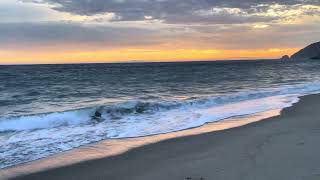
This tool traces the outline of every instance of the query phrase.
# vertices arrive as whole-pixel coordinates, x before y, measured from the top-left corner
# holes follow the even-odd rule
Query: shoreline
[[[87,161],[119,155],[136,148],[170,139],[184,137],[225,130],[227,129],[239,127],[245,125],[259,121],[272,117],[280,115],[281,109],[275,109],[264,112],[248,115],[233,117],[215,122],[207,123],[204,125],[179,131],[148,136],[135,137],[127,138],[109,139],[90,144],[85,145],[66,151],[46,157],[14,166],[0,169],[0,179],[7,179],[43,171],[57,168]]]
[[[258,117],[254,120],[249,120],[245,124],[243,120],[229,121],[235,125],[225,129],[225,124],[228,120],[223,122],[212,123],[196,128],[167,134],[157,135],[155,136],[167,136],[171,134],[171,137],[157,137],[159,141],[154,141],[156,140],[154,136],[138,138],[134,138],[133,143],[130,148],[126,147],[117,153],[108,155],[104,152],[81,162],[70,163],[72,165],[63,164],[67,166],[56,166],[55,168],[48,166],[41,172],[35,173],[27,170],[38,168],[40,164],[47,163],[54,164],[52,161],[61,155],[54,156],[35,161],[19,167],[16,167],[0,170],[1,177],[9,178],[14,172],[21,177],[17,179],[36,179],[40,178],[53,179],[60,177],[57,179],[70,179],[70,175],[73,177],[77,176],[80,179],[89,179],[97,177],[111,178],[114,179],[123,179],[135,177],[137,175],[125,176],[116,172],[128,170],[127,163],[134,164],[138,164],[137,168],[148,167],[147,165],[150,163],[148,158],[143,160],[144,156],[156,156],[148,150],[156,151],[154,152],[160,151],[161,157],[160,159],[164,164],[155,165],[162,171],[168,170],[163,161],[170,161],[165,157],[172,154],[171,150],[165,150],[168,152],[163,154],[163,146],[175,150],[178,148],[185,156],[197,154],[203,155],[205,150],[195,148],[191,145],[199,144],[203,144],[206,149],[218,149],[223,157],[224,151],[220,152],[224,148],[223,143],[229,146],[233,146],[225,139],[240,138],[234,134],[240,133],[248,135],[248,130],[256,132],[255,128],[261,128],[265,131],[269,131],[271,130],[263,126],[270,126],[270,124],[284,124],[279,120],[288,118],[288,112],[295,113],[301,105],[317,99],[320,105],[320,95],[307,95],[302,97],[301,96],[299,102],[288,108],[283,109],[280,116],[278,116],[276,111],[272,112],[272,118],[270,114]],[[81,153],[72,151],[77,155],[92,152],[92,148],[96,151],[104,150],[108,151],[111,144],[104,142],[78,149]],[[139,171],[130,171],[129,169],[130,174],[138,173],[140,179],[153,178],[164,178],[157,172],[154,174],[148,172],[144,174]],[[106,166],[114,170],[95,174],[89,173]],[[208,144],[206,143],[208,139],[213,139],[223,146],[221,146]],[[88,170],[88,175],[77,171],[85,165]],[[121,146],[126,145],[129,141],[120,143],[121,139],[114,143]],[[185,158],[187,164],[189,158],[178,155],[177,159]],[[195,158],[192,162],[196,162],[200,163],[201,158]],[[177,166],[176,168],[183,171],[188,169]],[[176,146],[179,146],[189,147],[182,150]],[[137,139],[144,139],[142,143],[139,144]],[[219,177],[208,174],[204,177]],[[67,156],[70,155],[70,152],[63,153]],[[204,162],[210,161],[211,158],[207,158]],[[114,167],[109,164],[117,164],[117,167]],[[215,126],[215,130],[207,126]],[[245,142],[249,139],[239,139]],[[179,174],[171,172],[173,176]],[[191,148],[189,146],[186,142],[190,142]],[[231,150],[225,147],[226,151],[230,151]],[[88,167],[89,164],[96,168]],[[195,143],[194,139],[200,139]],[[205,152],[205,154],[210,154],[210,152]],[[167,177],[167,172],[163,176]],[[244,124],[239,125],[240,121]],[[216,126],[220,123],[221,127]],[[88,148],[87,150],[83,151],[81,150]],[[142,160],[136,160],[140,157]],[[196,178],[197,174],[192,176]],[[60,161],[66,160],[62,158]],[[203,174],[207,174],[206,170]],[[279,129],[279,128],[271,126],[274,128]],[[180,133],[180,136],[176,135]],[[129,159],[125,159],[126,156]],[[167,164],[171,166],[171,163]],[[240,147],[235,147],[236,149]]]

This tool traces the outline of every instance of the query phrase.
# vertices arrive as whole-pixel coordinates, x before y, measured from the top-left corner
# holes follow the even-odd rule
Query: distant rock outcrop
[[[287,55],[285,55],[281,57],[280,60],[290,60],[290,57]]]
[[[320,59],[320,42],[315,42],[317,43],[314,43],[302,49],[296,53],[292,55],[290,59],[295,60],[312,59]]]

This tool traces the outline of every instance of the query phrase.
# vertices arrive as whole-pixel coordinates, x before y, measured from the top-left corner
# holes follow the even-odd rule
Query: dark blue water
[[[133,137],[164,133],[200,126],[206,123],[244,114],[252,114],[272,109],[290,106],[300,95],[318,92],[320,88],[320,61],[222,61],[220,62],[159,63],[102,64],[56,65],[0,66],[0,167],[6,167],[36,159],[67,150],[86,144],[110,138],[118,138]],[[98,118],[93,117],[97,110],[102,116]]]

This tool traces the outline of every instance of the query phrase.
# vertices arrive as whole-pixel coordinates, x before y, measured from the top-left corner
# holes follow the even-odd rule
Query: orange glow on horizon
[[[47,52],[45,53],[23,52],[0,52],[0,64],[47,64],[70,63],[92,63],[115,62],[145,62],[150,61],[154,62],[161,61],[189,61],[212,60],[229,60],[252,59],[275,59],[287,54],[291,55],[299,49],[297,48],[287,48],[283,49],[275,48],[270,49],[250,50],[225,50],[203,49],[178,49],[174,50],[150,49],[125,49],[101,51],[79,51],[52,53]]]

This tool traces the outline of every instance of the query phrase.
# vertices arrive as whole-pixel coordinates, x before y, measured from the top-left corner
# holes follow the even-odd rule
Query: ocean
[[[219,121],[240,116],[250,116],[261,112],[288,107],[299,100],[299,96],[320,92],[320,61],[291,61],[257,60],[255,61],[225,61],[203,62],[155,63],[86,64],[54,65],[40,65],[0,66],[0,168],[5,168],[45,157],[98,141],[110,139],[146,136],[183,130],[201,126],[207,123]]]

